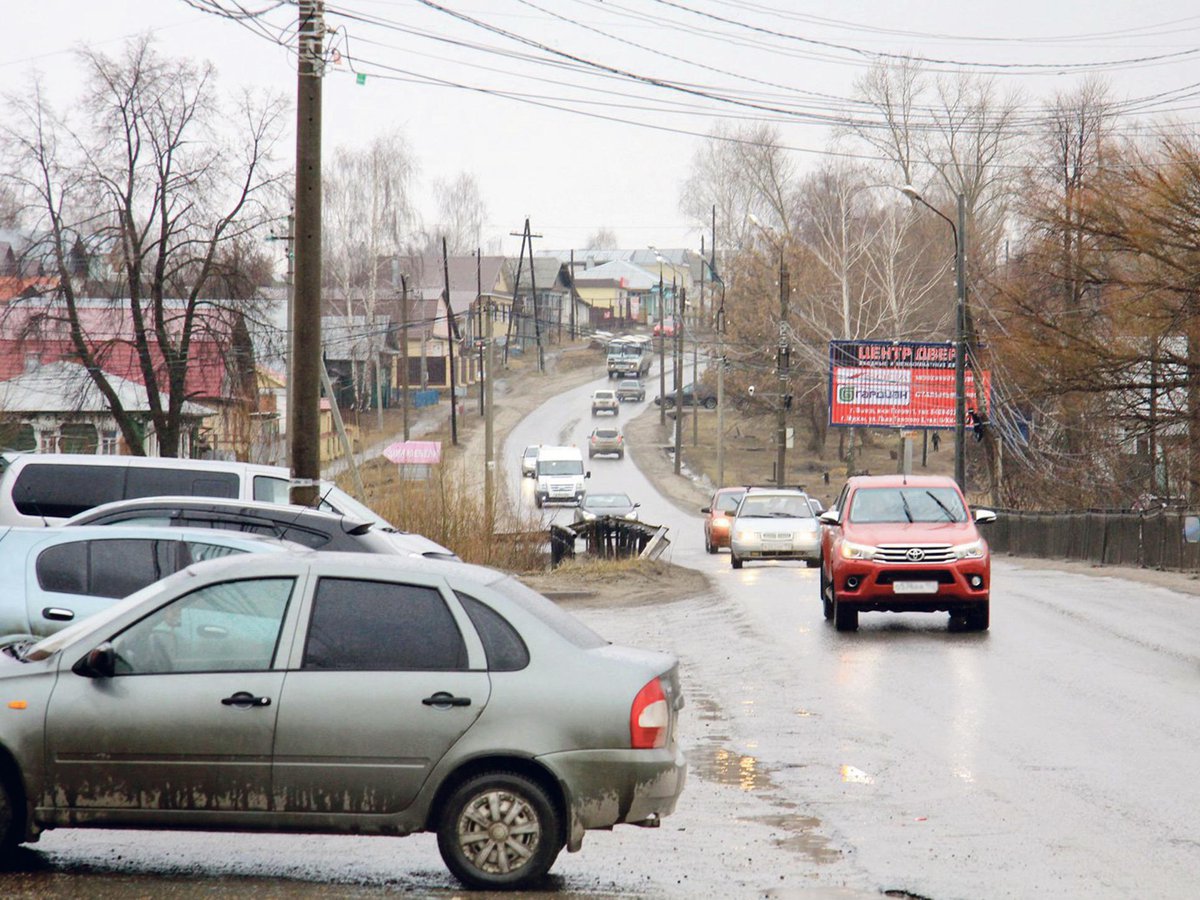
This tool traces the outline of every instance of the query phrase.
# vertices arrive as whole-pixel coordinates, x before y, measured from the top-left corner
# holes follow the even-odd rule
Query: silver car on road
[[[549,600],[501,572],[461,563],[389,556],[293,550],[196,564],[37,644],[8,643],[0,653],[0,684],[7,704],[0,719],[0,854],[57,827],[189,829],[402,835],[435,831],[443,861],[460,882],[479,889],[521,889],[539,882],[563,848],[579,851],[585,831],[626,823],[653,827],[674,810],[687,773],[675,730],[682,699],[674,656],[611,645]]]
[[[803,560],[810,567],[819,566],[821,558],[821,543],[820,524],[805,492],[792,489],[765,489],[752,487],[748,489],[739,504],[730,528],[731,567],[739,570],[747,559]]]

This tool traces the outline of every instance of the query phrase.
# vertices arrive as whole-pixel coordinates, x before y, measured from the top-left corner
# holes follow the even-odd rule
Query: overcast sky
[[[1154,98],[1138,106],[1142,114],[1194,121],[1200,70],[1200,7],[1182,0],[1137,5],[1127,0],[1094,0],[1088,4],[1040,0],[902,2],[871,0],[816,3],[782,0],[342,0],[326,4],[329,44],[341,57],[324,82],[324,148],[363,142],[382,131],[399,127],[417,156],[425,199],[434,180],[470,171],[481,183],[490,216],[484,239],[505,235],[505,249],[514,253],[519,240],[506,237],[529,216],[540,248],[579,247],[599,226],[613,230],[623,247],[699,246],[700,233],[680,213],[680,188],[701,137],[723,116],[775,120],[801,168],[817,165],[830,144],[830,121],[845,119],[855,82],[874,61],[895,54],[917,54],[946,70],[963,63],[1023,92],[1030,109],[1060,90],[1069,90],[1094,63],[1120,99]],[[80,75],[71,51],[83,42],[115,54],[126,38],[150,31],[164,54],[212,60],[226,90],[248,83],[295,97],[295,2],[239,0],[242,8],[267,12],[250,24],[201,13],[183,0],[9,0],[3,5],[9,50],[0,66],[0,92],[21,91],[39,71],[56,99],[72,95]],[[422,213],[432,225],[434,204],[428,200]]]

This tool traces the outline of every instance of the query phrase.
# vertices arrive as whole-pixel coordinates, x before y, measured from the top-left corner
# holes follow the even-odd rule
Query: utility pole
[[[534,258],[532,246],[533,235],[530,230],[529,218],[525,219],[525,237],[528,243],[531,289],[537,351],[538,372],[545,372],[544,353],[540,324],[536,286],[536,280]]]
[[[681,471],[681,430],[683,415],[683,361],[682,357],[683,313],[686,306],[686,289],[679,289],[679,306],[674,311],[673,320],[676,324],[673,358],[674,366],[674,380],[676,396],[674,438],[674,474],[679,475]],[[693,386],[693,403],[696,403],[695,386]],[[675,293],[675,283],[673,278],[673,296]]]
[[[407,277],[401,272],[400,277],[402,290],[401,309],[402,322],[401,327],[401,369],[402,403],[403,437],[407,443],[410,436],[409,405],[410,401],[410,370],[408,353],[409,349],[408,329],[410,313]]]
[[[493,377],[494,353],[494,321],[495,307],[489,300],[488,309],[488,325],[486,339],[485,406],[485,514],[487,518],[489,535],[494,529],[495,498],[494,423],[494,381]]]
[[[476,301],[478,325],[477,330],[478,340],[478,359],[480,390],[479,403],[481,416],[485,415],[484,362],[484,316],[482,296],[481,263],[481,248],[477,248],[477,297]],[[490,369],[487,374],[490,375]]]
[[[444,295],[447,324],[448,376],[451,406],[450,410],[451,438],[452,445],[458,446],[457,425],[457,408],[455,376],[454,345],[457,335],[457,330],[455,318],[453,314],[450,296],[450,286],[448,272],[448,253],[447,238],[443,236],[443,253]]]
[[[965,493],[966,487],[965,462],[965,415],[966,307],[966,264],[967,246],[965,198],[963,192],[957,195],[956,268],[956,297],[955,388],[956,407],[955,414],[955,481]]]
[[[577,338],[576,321],[576,291],[574,277],[574,251],[572,247],[570,254],[570,265],[569,269],[570,285],[570,335],[572,342]]]
[[[323,52],[322,45],[324,33],[322,0],[299,0],[295,204],[295,282],[293,292],[293,330],[291,336],[294,387],[292,398],[290,447],[291,479],[290,498],[293,503],[309,506],[316,504],[319,494],[320,464],[320,406],[321,330],[321,143]]]
[[[783,487],[786,480],[786,402],[788,387],[789,363],[789,352],[787,336],[788,297],[789,291],[789,275],[781,247],[780,254],[780,317],[777,356],[777,371],[779,383],[779,391],[777,401],[777,444],[776,483],[778,487]]]
[[[701,254],[699,309],[697,315],[693,317],[693,323],[703,321],[704,303],[704,278],[706,261],[704,255],[704,236],[701,234]],[[693,350],[692,383],[695,390],[698,380],[698,337],[693,330]],[[698,446],[698,424],[699,420],[698,409],[693,408],[693,420],[692,443],[694,448]]]
[[[660,425],[665,425],[666,396],[665,383],[665,345],[664,310],[665,304],[661,254],[659,258],[660,268],[660,275],[658,300],[659,340],[660,386]]]
[[[724,284],[721,280],[721,300],[714,316],[714,325],[717,335],[718,383],[717,434],[717,488],[724,487],[724,437],[725,433],[724,422],[725,405],[724,400],[724,380],[726,365],[724,350],[724,337],[726,326],[724,304]],[[715,281],[719,281],[715,264],[716,240],[716,204],[712,208],[712,239],[710,251],[711,255],[709,267]]]

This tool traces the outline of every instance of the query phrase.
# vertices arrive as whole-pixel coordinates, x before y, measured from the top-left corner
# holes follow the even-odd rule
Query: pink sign
[[[431,465],[441,463],[441,441],[413,441],[405,441],[395,442],[383,450],[384,457],[395,464],[406,465]]]

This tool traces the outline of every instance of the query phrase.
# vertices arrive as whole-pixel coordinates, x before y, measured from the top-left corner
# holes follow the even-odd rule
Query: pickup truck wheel
[[[973,631],[986,631],[989,627],[989,601],[984,601],[978,604],[966,614],[966,630]]]
[[[13,786],[20,783],[17,773],[5,766],[0,766],[0,859],[9,856],[22,840],[23,826],[22,801],[20,792]]]
[[[829,582],[826,577],[823,565],[820,571],[820,594],[823,610],[823,615],[826,620],[833,619],[833,606],[831,596],[831,590]]]
[[[837,598],[835,593],[833,603],[833,610],[835,626],[836,630],[840,632],[857,630],[858,626],[858,610],[842,602],[838,602]]]

